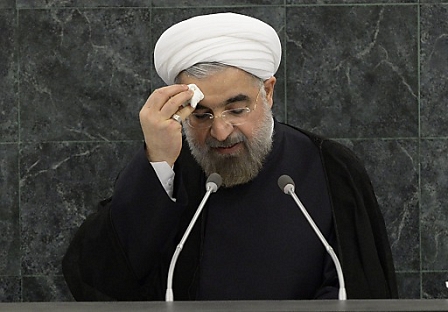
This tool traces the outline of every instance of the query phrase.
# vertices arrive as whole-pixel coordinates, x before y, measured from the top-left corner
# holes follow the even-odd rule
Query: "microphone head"
[[[281,190],[286,193],[288,193],[288,192],[291,188],[291,186],[293,191],[295,186],[294,182],[290,176],[286,175],[283,175],[279,177],[278,181],[278,185]],[[286,187],[289,186],[288,188]]]
[[[207,179],[206,183],[206,187],[207,191],[210,187],[214,193],[215,192],[216,192],[219,187],[220,187],[222,183],[222,179],[221,176],[217,173],[211,173]]]

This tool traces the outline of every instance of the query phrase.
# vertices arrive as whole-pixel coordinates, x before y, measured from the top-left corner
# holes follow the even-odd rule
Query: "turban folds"
[[[281,43],[275,30],[269,25],[255,18],[235,13],[218,13],[214,14],[197,16],[183,21],[168,28],[160,37],[155,46],[154,53],[154,61],[156,70],[158,74],[166,84],[173,84],[176,76],[182,71],[197,63],[208,62],[217,62],[240,68],[264,80],[274,75],[279,66],[281,58]]]

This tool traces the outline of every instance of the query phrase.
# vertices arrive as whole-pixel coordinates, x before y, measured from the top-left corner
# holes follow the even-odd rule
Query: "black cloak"
[[[177,201],[171,201],[146,158],[143,148],[117,179],[113,196],[99,204],[98,210],[87,218],[75,235],[63,259],[62,268],[65,279],[75,299],[79,301],[122,300],[164,300],[168,268],[174,250],[190,221],[205,192],[204,188],[206,177],[190,153],[188,145],[185,141],[182,152],[174,167],[175,172],[174,191]],[[336,240],[335,251],[338,255],[343,271],[348,299],[385,299],[398,297],[393,261],[385,225],[369,178],[362,164],[350,150],[339,143],[275,121],[274,134],[274,144],[287,144],[284,138],[303,136],[311,143],[322,165],[326,187],[328,191]],[[199,218],[191,233],[178,260],[173,283],[176,300],[194,300],[197,287],[196,271],[199,265],[202,241],[203,218]],[[150,239],[145,235],[149,230],[157,238]],[[118,205],[129,209],[114,210]],[[157,251],[149,254],[146,250]]]

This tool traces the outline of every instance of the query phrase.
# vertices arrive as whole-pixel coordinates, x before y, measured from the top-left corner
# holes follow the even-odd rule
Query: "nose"
[[[214,118],[210,131],[211,136],[220,141],[224,141],[233,131],[233,125],[229,123],[228,123],[222,118]]]

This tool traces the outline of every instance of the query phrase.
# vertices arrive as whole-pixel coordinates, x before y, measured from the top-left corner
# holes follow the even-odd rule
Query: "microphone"
[[[295,192],[295,185],[291,177],[287,175],[281,175],[278,180],[278,185],[283,192],[292,196],[294,200],[299,207],[314,231],[321,241],[327,251],[331,257],[335,265],[339,281],[339,295],[338,293],[339,300],[347,300],[346,295],[345,284],[342,269],[339,260],[330,244],[327,241],[315,223],[298,197]]]
[[[174,298],[172,287],[172,283],[175,265],[176,265],[177,259],[194,225],[210,195],[212,193],[216,192],[222,183],[222,177],[217,173],[213,173],[207,178],[206,185],[206,192],[194,215],[183,236],[176,248],[171,261],[168,272],[167,285],[166,294],[165,296],[166,302],[173,302]]]

